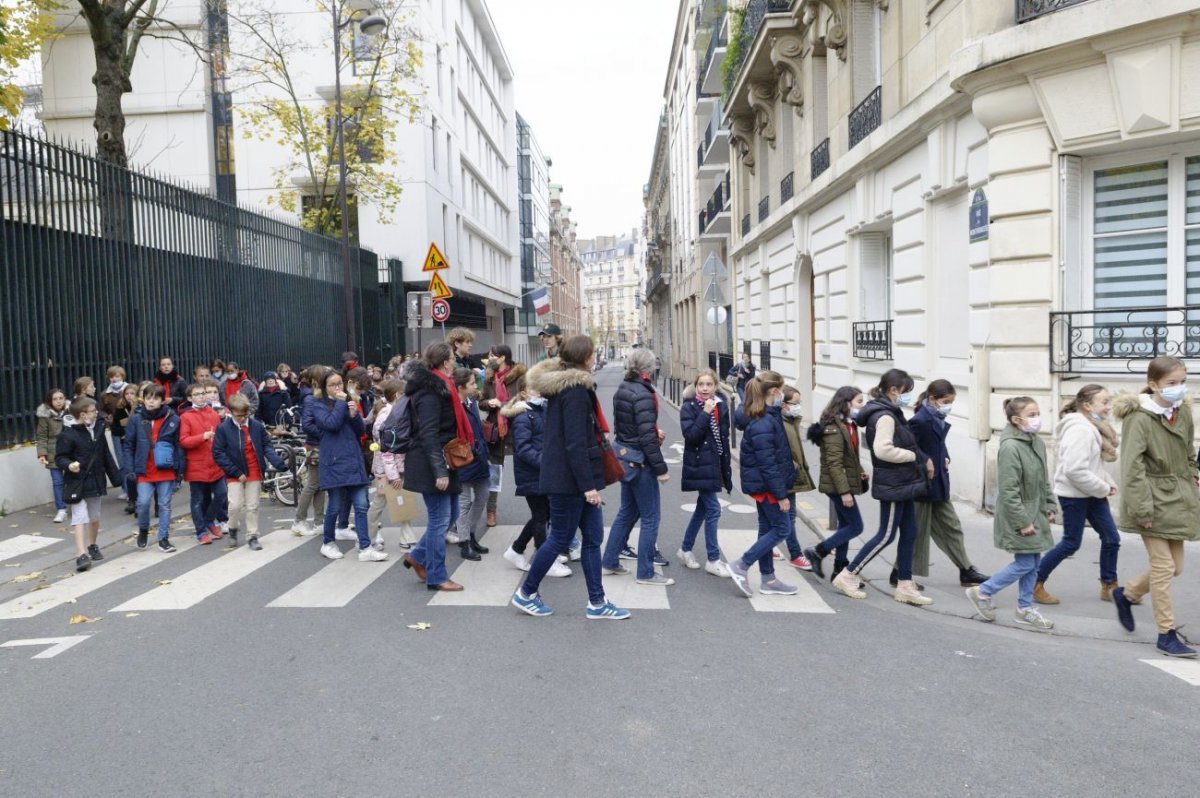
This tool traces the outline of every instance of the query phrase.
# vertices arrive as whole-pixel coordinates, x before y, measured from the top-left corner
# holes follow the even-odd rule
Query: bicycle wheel
[[[270,487],[271,493],[275,500],[285,506],[296,506],[296,494],[293,488],[296,480],[295,459],[292,447],[278,443],[274,447],[278,456],[285,464],[287,470],[275,472],[270,479]]]

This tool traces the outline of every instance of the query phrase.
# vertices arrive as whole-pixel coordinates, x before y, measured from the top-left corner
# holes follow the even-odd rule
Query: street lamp
[[[339,177],[338,184],[341,225],[341,244],[343,264],[343,293],[345,320],[346,351],[357,351],[356,330],[354,311],[353,275],[350,251],[345,145],[340,72],[341,66],[341,34],[355,19],[353,11],[345,21],[340,18],[340,11],[344,4],[336,1],[330,4],[333,25],[335,66],[335,128],[337,137]],[[378,15],[369,15],[359,21],[359,29],[365,36],[376,36],[388,28],[386,19]]]

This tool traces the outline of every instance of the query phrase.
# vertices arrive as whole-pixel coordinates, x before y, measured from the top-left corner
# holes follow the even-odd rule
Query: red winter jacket
[[[187,452],[186,461],[185,479],[190,482],[214,482],[225,477],[223,470],[216,464],[212,453],[213,441],[204,439],[204,432],[215,431],[221,420],[217,412],[209,406],[198,408],[194,407],[184,410],[180,415],[180,444]]]

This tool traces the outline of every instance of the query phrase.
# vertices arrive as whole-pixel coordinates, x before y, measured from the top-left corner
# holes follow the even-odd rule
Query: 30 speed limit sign
[[[444,299],[435,299],[432,304],[431,309],[431,316],[434,321],[438,323],[443,323],[450,317],[450,307],[448,302]]]

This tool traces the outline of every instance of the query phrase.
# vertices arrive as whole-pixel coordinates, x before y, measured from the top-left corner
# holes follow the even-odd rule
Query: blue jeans
[[[176,489],[175,481],[170,480],[161,482],[137,482],[137,510],[138,528],[148,530],[150,525],[150,516],[151,502],[156,500],[158,515],[158,541],[168,539],[171,516],[171,501]]]
[[[785,541],[788,552],[789,559],[794,559],[803,554],[803,550],[800,545],[796,531],[795,523],[797,516],[796,497],[794,493],[788,494],[789,504],[789,509],[788,513],[789,521],[789,531]]]
[[[899,541],[897,549],[896,567],[899,580],[907,581],[912,579],[912,563],[917,531],[915,502],[911,501],[897,502],[880,501],[880,525],[876,534],[859,552],[851,564],[850,569],[856,576],[878,554],[893,542],[899,532]],[[894,523],[889,523],[894,510]]]
[[[649,468],[639,468],[633,480],[621,483],[621,505],[611,528],[602,559],[603,566],[612,569],[619,567],[619,552],[627,546],[630,533],[635,522],[641,520],[637,552],[637,579],[648,579],[654,576],[654,557],[657,550],[657,540],[660,517],[660,494],[658,480]]]
[[[1045,582],[1062,560],[1078,551],[1081,545],[1085,522],[1090,523],[1101,539],[1100,561],[1100,577],[1103,582],[1117,582],[1117,563],[1120,544],[1120,536],[1111,514],[1108,498],[1076,498],[1059,496],[1059,501],[1063,514],[1063,537],[1055,547],[1045,554],[1038,571],[1037,581]]]
[[[741,557],[741,564],[748,568],[757,560],[763,581],[774,575],[773,552],[776,545],[785,540],[791,527],[789,516],[776,504],[765,500],[756,502],[758,515],[758,540]]]
[[[368,548],[371,544],[368,527],[369,485],[363,485],[333,488],[328,489],[327,494],[328,498],[324,520],[323,535],[323,543],[331,543],[335,541],[335,524],[345,507],[347,518],[351,507],[354,511],[355,529],[360,549]]]
[[[993,596],[999,591],[1015,582],[1019,582],[1018,607],[1024,609],[1032,608],[1034,589],[1037,581],[1038,566],[1042,556],[1040,553],[1015,553],[1013,562],[991,576],[986,582],[979,586],[980,593],[985,596]]]
[[[708,562],[720,560],[720,551],[718,541],[718,526],[722,511],[719,501],[717,491],[699,491],[695,509],[684,534],[682,546],[683,551],[690,552],[694,546],[702,522],[704,526],[706,550]]]
[[[853,506],[848,508],[843,505],[841,496],[834,494],[828,494],[829,498],[835,511],[838,527],[833,534],[817,546],[818,553],[824,553],[835,552],[835,563],[848,563],[848,542],[861,535],[864,530],[864,524],[859,507],[857,497]]]
[[[213,482],[189,482],[190,494],[190,503],[192,518],[195,525],[197,538],[204,534],[208,526],[217,522],[218,509],[227,504],[227,481],[223,478]]]
[[[64,497],[64,478],[62,473],[58,468],[53,468],[49,470],[52,483],[53,499],[56,510],[65,510],[67,507]]]
[[[427,528],[421,539],[409,553],[411,559],[426,569],[426,585],[442,585],[450,579],[445,564],[446,545],[445,537],[451,525],[455,524],[459,515],[459,495],[441,491],[422,494],[427,513]]]
[[[520,590],[527,597],[535,594],[542,580],[560,552],[567,550],[577,530],[582,533],[580,566],[583,572],[590,604],[598,607],[606,602],[602,584],[600,548],[604,533],[602,508],[587,503],[583,495],[549,495],[551,527],[546,542],[539,547],[532,560],[529,572]]]

